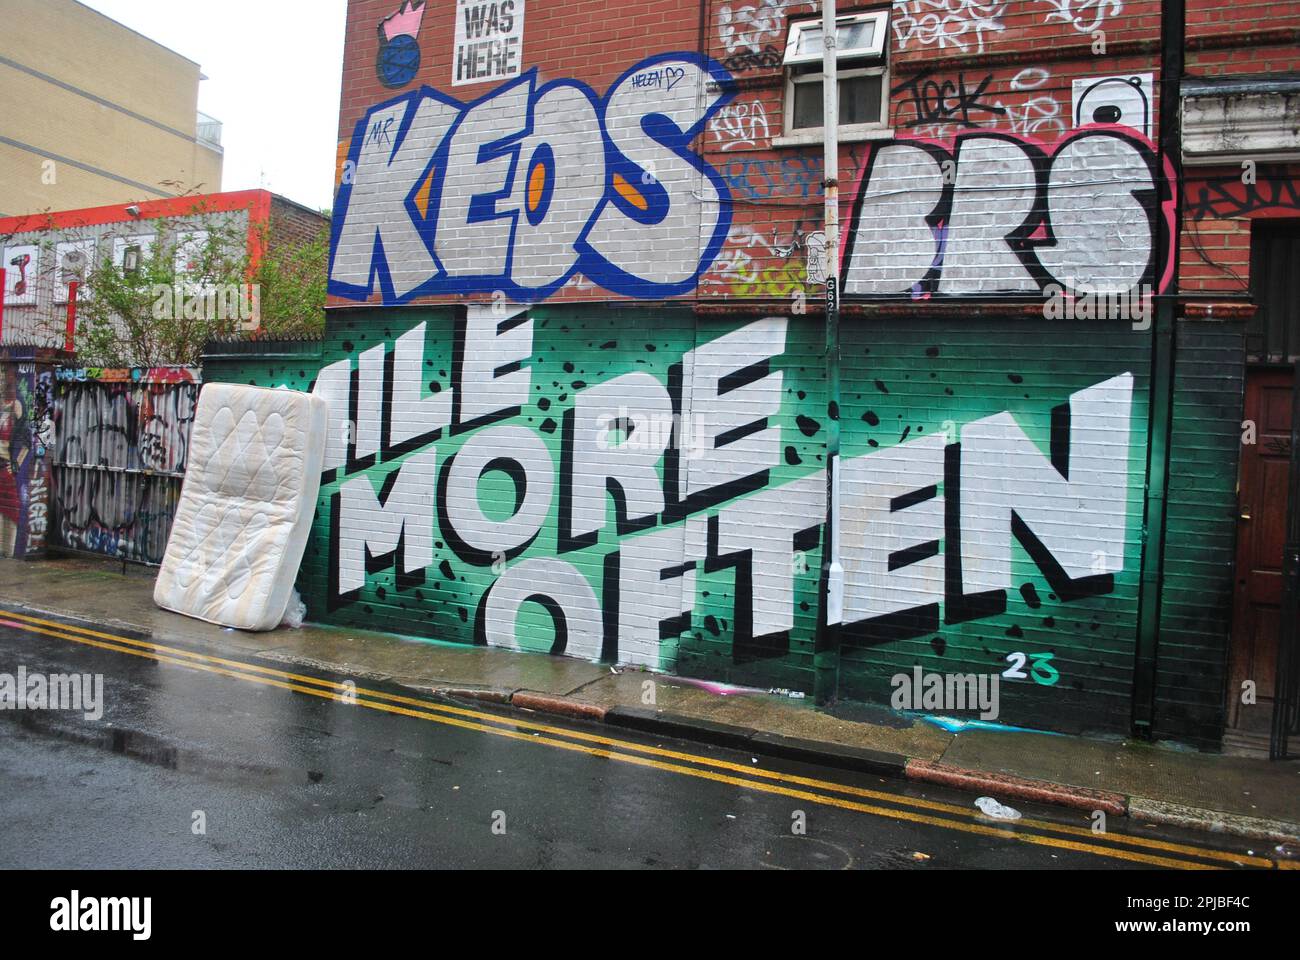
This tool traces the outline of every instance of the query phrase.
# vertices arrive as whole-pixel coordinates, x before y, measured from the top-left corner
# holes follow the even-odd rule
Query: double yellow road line
[[[1290,867],[1290,862],[1143,837],[1111,833],[1095,834],[1090,828],[1028,818],[1017,821],[1014,827],[993,825],[967,807],[775,771],[577,730],[359,687],[348,682],[332,681],[70,625],[0,608],[0,625],[26,632],[369,709],[602,758],[839,809],[987,837],[1177,869],[1211,869],[1230,866],[1266,868]]]

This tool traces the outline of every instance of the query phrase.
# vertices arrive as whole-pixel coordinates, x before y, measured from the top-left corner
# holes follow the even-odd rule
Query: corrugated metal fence
[[[163,558],[187,463],[189,441],[200,384],[200,371],[189,366],[142,369],[57,369],[55,377],[55,437],[50,542],[61,547],[157,566]]]

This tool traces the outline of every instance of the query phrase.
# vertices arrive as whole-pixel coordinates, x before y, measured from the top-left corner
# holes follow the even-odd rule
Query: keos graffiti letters
[[[338,296],[362,300],[378,292],[386,303],[404,302],[420,295],[502,291],[519,301],[537,301],[556,291],[578,271],[610,292],[654,299],[689,292],[720,249],[730,225],[728,185],[690,146],[732,96],[733,81],[719,63],[693,54],[667,54],[646,59],[621,75],[601,96],[579,81],[561,80],[539,85],[535,69],[468,104],[428,87],[372,108],[356,128],[336,205],[329,291]]]

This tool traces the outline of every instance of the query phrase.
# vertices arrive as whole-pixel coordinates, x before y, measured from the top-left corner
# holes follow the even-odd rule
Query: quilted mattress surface
[[[220,625],[253,631],[270,630],[279,626],[289,602],[314,515],[325,448],[328,404],[322,398],[299,392],[215,383],[202,387],[190,438],[190,463],[153,598],[160,607]]]

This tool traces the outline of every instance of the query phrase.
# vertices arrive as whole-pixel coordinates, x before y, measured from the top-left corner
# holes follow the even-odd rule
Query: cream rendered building
[[[219,124],[197,113],[199,65],[80,3],[70,0],[4,0],[4,25],[0,32],[0,217],[166,198],[189,192],[214,193],[221,189],[222,155]]]

